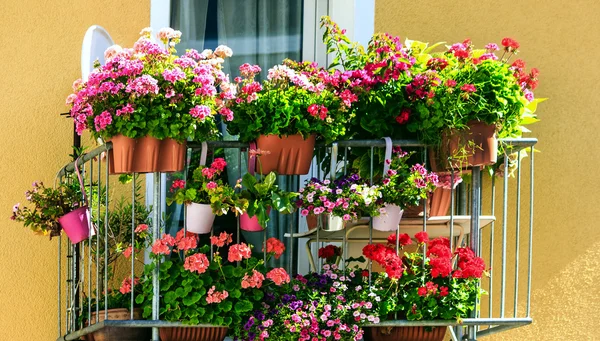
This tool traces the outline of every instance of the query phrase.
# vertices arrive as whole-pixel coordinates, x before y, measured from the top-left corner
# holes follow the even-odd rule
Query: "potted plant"
[[[510,138],[521,137],[523,132],[529,131],[523,126],[537,121],[535,113],[537,105],[545,99],[534,99],[533,91],[537,87],[539,71],[534,68],[529,72],[525,72],[525,62],[518,59],[510,64],[510,59],[518,53],[519,43],[510,38],[502,39],[503,52],[499,58],[495,53],[500,49],[497,44],[491,43],[481,50],[476,50],[469,39],[449,46],[445,53],[433,55],[428,63],[429,69],[438,71],[441,82],[435,90],[434,102],[431,106],[437,108],[432,114],[431,124],[421,126],[423,134],[427,141],[435,147],[432,157],[432,166],[444,169],[458,169],[474,166],[483,166],[496,163],[498,152],[497,138]]]
[[[307,221],[311,229],[317,227],[317,218],[325,217],[325,219],[321,219],[321,226],[324,230],[333,231],[342,230],[347,222],[352,221],[356,221],[361,217],[372,216],[378,216],[383,205],[382,195],[379,186],[370,186],[363,181],[358,174],[352,174],[333,181],[326,179],[322,181],[315,178],[308,180],[304,188],[300,189],[300,194],[296,204],[300,211],[301,215],[307,217]]]
[[[201,166],[194,170],[190,181],[178,180],[173,181],[170,191],[174,194],[171,197],[167,198],[167,202],[170,206],[173,202],[186,205],[186,227],[188,231],[199,234],[205,234],[210,232],[216,215],[223,215],[230,211],[240,214],[244,211],[247,205],[246,200],[239,198],[235,192],[234,188],[223,182],[220,176],[227,164],[223,158],[216,158],[209,167]]]
[[[242,326],[256,309],[260,307],[264,294],[261,287],[271,281],[280,286],[284,281],[285,270],[279,267],[276,271],[280,276],[274,276],[266,269],[262,259],[251,257],[251,247],[243,243],[233,245],[231,234],[224,233],[211,237],[211,243],[215,250],[210,261],[210,245],[198,246],[195,234],[185,234],[183,230],[174,237],[165,234],[162,238],[153,241],[151,257],[154,261],[146,266],[144,278],[150,279],[156,266],[160,267],[161,320],[182,322],[190,327],[179,327],[161,328],[160,332],[161,340],[166,341],[188,340],[219,341],[223,340],[231,327],[230,334],[239,335]],[[148,319],[152,313],[153,288],[150,280],[142,281],[142,293],[136,297],[136,301],[144,307],[143,316]],[[284,251],[283,243],[271,240],[265,247],[269,256],[279,257]],[[211,325],[213,327],[197,327],[198,324]],[[219,252],[228,246],[226,255]]]
[[[59,235],[63,229],[73,244],[89,238],[90,233],[90,227],[88,221],[88,208],[84,204],[82,194],[78,183],[62,183],[54,188],[48,188],[41,182],[33,182],[33,190],[25,191],[26,199],[34,206],[30,207],[21,206],[20,203],[14,204],[10,219],[22,223],[36,234],[47,235],[51,238]]]
[[[345,99],[343,95],[328,88],[328,73],[311,63],[298,63],[287,60],[283,64],[275,66],[268,70],[267,79],[261,83],[254,79],[262,69],[257,65],[243,64],[240,68],[241,77],[236,78],[237,88],[237,97],[227,103],[228,109],[235,113],[235,117],[227,123],[227,129],[230,134],[239,136],[241,142],[255,142],[255,148],[269,152],[258,156],[262,169],[258,170],[263,174],[275,171],[280,174],[308,174],[313,155],[315,139],[321,139],[329,143],[344,135],[349,116],[348,110],[351,105],[351,100]]]
[[[318,257],[324,260],[326,263],[331,264],[339,265],[339,261],[341,260],[342,254],[342,249],[341,247],[330,244],[323,247],[321,247],[318,251]]]
[[[428,172],[423,165],[417,164],[410,166],[408,162],[414,152],[407,152],[403,151],[398,147],[394,147],[392,159],[385,160],[389,167],[382,180],[381,189],[382,199],[385,204],[384,208],[385,212],[373,218],[373,228],[382,231],[392,231],[397,230],[404,210],[409,206],[418,205],[421,200],[427,198],[428,193],[432,192],[435,188],[438,182],[438,177],[436,173]]]
[[[398,318],[412,320],[459,319],[467,317],[475,308],[478,299],[484,291],[480,287],[480,280],[486,272],[484,261],[475,255],[471,249],[460,247],[453,253],[448,239],[443,237],[437,238],[430,241],[426,232],[420,232],[414,235],[419,245],[416,251],[400,254],[402,247],[412,243],[411,238],[405,234],[398,236],[400,248],[396,249],[396,235],[389,236],[387,244],[369,244],[363,248],[363,256],[383,266],[385,271],[374,276],[374,293],[379,295],[382,299],[374,304],[382,320]],[[365,330],[365,340],[406,340],[411,341],[432,340],[442,340],[445,334],[445,327],[434,327],[431,331],[421,327],[402,327],[390,328],[372,327]],[[423,248],[427,244],[427,251],[424,258]]]
[[[240,218],[240,228],[246,231],[254,232],[261,231],[265,229],[269,220],[269,215],[272,208],[280,213],[289,214],[295,210],[294,200],[298,193],[282,191],[275,183],[277,178],[275,172],[270,172],[266,177],[259,176],[259,181],[255,176],[248,173],[244,175],[241,182],[243,190],[240,194],[240,198],[245,199],[248,205],[245,213]]]
[[[463,180],[460,172],[455,172],[453,177],[451,173],[438,173],[438,181],[435,189],[432,193],[429,201],[430,205],[430,209],[429,216],[443,216],[447,215],[450,208],[452,192]]]
[[[230,120],[234,117],[225,110],[223,98],[232,97],[232,88],[228,82],[228,78],[221,70],[224,58],[231,56],[231,50],[223,45],[213,51],[207,50],[201,53],[191,49],[181,56],[176,55],[175,45],[180,42],[181,32],[166,28],[157,33],[157,38],[164,46],[151,40],[151,28],[142,30],[140,38],[131,49],[114,45],[105,51],[105,65],[97,65],[86,80],[77,80],[73,85],[74,93],[68,96],[67,101],[78,135],[87,129],[93,137],[112,142],[112,148],[109,152],[111,173],[174,171],[183,169],[186,139],[206,140],[218,135],[214,116],[219,114]],[[217,88],[221,89],[221,94],[217,96]]]

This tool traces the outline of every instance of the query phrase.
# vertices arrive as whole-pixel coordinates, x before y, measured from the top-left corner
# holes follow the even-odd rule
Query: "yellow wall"
[[[375,30],[423,41],[435,42],[440,41],[457,42],[470,37],[479,48],[489,42],[499,42],[504,37],[513,37],[521,43],[520,57],[541,71],[540,85],[535,94],[551,99],[540,105],[538,113],[542,121],[532,127],[534,136],[541,140],[537,146],[542,152],[536,154],[536,187],[532,306],[533,325],[493,336],[491,340],[588,340],[597,339],[598,312],[600,308],[600,248],[598,223],[600,214],[595,196],[599,189],[596,173],[600,165],[596,144],[600,122],[598,115],[600,70],[597,65],[600,48],[596,43],[600,30],[600,2],[596,0],[554,1],[519,0],[495,1],[454,1],[432,0],[428,1],[376,0]],[[510,301],[508,311],[512,317],[512,290],[507,297]]]
[[[21,226],[8,220],[11,208],[16,202],[25,202],[24,193],[34,180],[41,180],[48,184],[52,183],[55,173],[68,159],[72,142],[72,121],[60,117],[59,113],[66,112],[65,99],[70,92],[72,82],[80,76],[80,54],[83,37],[88,27],[97,23],[107,29],[115,41],[123,45],[132,45],[141,29],[150,25],[150,2],[107,0],[56,1],[22,0],[18,1],[3,1],[0,17],[0,91],[2,95],[0,133],[0,206],[3,219],[0,219],[0,310],[0,340],[31,341],[54,340],[56,336],[56,270],[57,243],[32,234]]]

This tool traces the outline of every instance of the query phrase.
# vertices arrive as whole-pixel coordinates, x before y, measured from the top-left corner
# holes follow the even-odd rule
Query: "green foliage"
[[[266,227],[269,220],[269,209],[274,209],[280,213],[289,214],[295,210],[294,200],[298,194],[293,192],[287,192],[280,189],[276,183],[277,177],[276,172],[271,172],[264,177],[260,176],[260,180],[257,180],[255,176],[248,173],[243,176],[242,181],[243,190],[240,194],[241,198],[246,200],[248,204],[246,212],[250,217],[257,216],[260,225]]]

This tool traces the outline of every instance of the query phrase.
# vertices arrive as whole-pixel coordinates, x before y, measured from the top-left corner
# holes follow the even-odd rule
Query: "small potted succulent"
[[[328,73],[312,63],[299,63],[287,60],[283,64],[275,66],[268,70],[267,79],[261,83],[255,79],[261,68],[257,65],[243,64],[240,68],[241,77],[236,78],[237,88],[237,97],[227,102],[228,109],[235,113],[235,117],[227,123],[227,129],[230,134],[239,136],[239,141],[257,144],[254,148],[269,152],[258,156],[262,169],[258,170],[265,174],[274,171],[280,174],[308,174],[313,155],[315,139],[321,139],[329,143],[344,135],[349,116],[349,109],[352,102],[328,87]]]
[[[54,188],[48,188],[41,182],[34,182],[32,190],[25,191],[26,199],[34,206],[30,207],[22,206],[18,203],[14,205],[10,219],[22,223],[36,234],[47,235],[51,238],[59,235],[63,229],[73,244],[77,243],[88,238],[90,234],[89,215],[87,206],[85,206],[79,183],[71,185],[67,183],[62,183]]]
[[[252,248],[244,243],[232,244],[232,235],[224,232],[217,236],[211,236],[211,242],[214,252],[210,255],[211,245],[199,246],[197,236],[180,230],[175,237],[166,234],[152,243],[150,256],[153,262],[146,266],[142,284],[142,293],[136,297],[136,303],[143,305],[143,316],[147,318],[151,317],[153,290],[151,278],[156,265],[160,268],[161,319],[166,321],[181,322],[190,326],[161,328],[160,335],[162,341],[192,340],[213,341],[222,341],[227,334],[239,335],[243,325],[255,310],[260,309],[264,295],[262,285],[281,285],[290,279],[283,268],[267,270],[262,259],[252,257]],[[270,239],[265,246],[268,255],[278,257],[284,252],[285,248],[281,242],[275,239]],[[197,327],[198,323],[211,326]],[[224,247],[229,247],[225,254]]]
[[[369,244],[363,248],[363,255],[370,260],[384,266],[385,271],[374,276],[373,285],[374,293],[380,296],[381,300],[374,303],[382,321],[388,319],[427,320],[443,319],[448,320],[465,318],[475,309],[478,299],[484,291],[480,287],[480,279],[487,273],[483,259],[477,257],[470,248],[458,247],[455,252],[451,251],[449,240],[443,237],[430,240],[426,232],[420,232],[414,235],[418,245],[417,251],[400,253],[403,247],[412,243],[412,239],[406,234],[389,236],[387,244]],[[445,334],[445,327],[435,327],[431,330],[427,330],[423,327],[400,327],[392,328],[370,327],[365,330],[365,340],[407,340],[412,341],[429,340],[433,341],[442,340]],[[424,258],[423,248],[427,244],[427,251]],[[395,248],[398,243],[400,248]]]
[[[384,208],[385,212],[373,218],[373,228],[382,231],[392,231],[397,230],[404,211],[407,207],[411,206],[418,205],[420,201],[427,198],[427,195],[435,189],[438,182],[438,177],[436,173],[428,172],[422,165],[418,164],[410,166],[408,162],[414,152],[409,153],[401,150],[398,146],[393,149],[393,158],[385,161],[388,166],[383,178],[381,186],[382,199],[385,204]]]
[[[171,197],[167,198],[167,202],[170,206],[173,202],[186,205],[186,227],[188,231],[200,234],[205,234],[210,232],[216,215],[223,215],[230,211],[241,215],[246,208],[247,204],[246,200],[238,197],[234,188],[223,182],[220,176],[227,164],[223,158],[216,158],[209,167],[201,166],[194,171],[190,180],[186,182],[185,180],[177,180],[173,181],[170,191],[173,193]]]
[[[318,224],[318,218],[326,217],[320,221],[322,229],[329,231],[343,230],[347,222],[356,221],[360,218],[369,216],[373,217],[379,215],[383,205],[381,190],[378,186],[370,186],[366,183],[356,174],[352,174],[333,181],[326,179],[322,181],[315,178],[308,180],[304,188],[300,190],[299,198],[296,203],[300,211],[301,215],[307,217],[309,228],[316,228]]]
[[[232,114],[225,110],[223,98],[232,97],[233,88],[229,85],[228,78],[222,71],[223,59],[231,56],[231,50],[223,45],[214,51],[208,50],[201,52],[190,50],[180,56],[175,55],[175,45],[180,42],[181,32],[168,28],[163,29],[156,35],[162,45],[151,40],[151,29],[145,28],[132,48],[123,48],[115,44],[105,52],[105,65],[96,64],[87,81],[77,80],[73,85],[74,93],[68,96],[67,101],[78,135],[87,129],[93,137],[112,142],[112,149],[109,153],[111,173],[177,171],[183,168],[186,140],[209,140],[218,134],[214,117],[220,115],[232,120]],[[222,92],[217,95],[218,87]]]
[[[289,214],[295,210],[294,200],[298,193],[282,191],[276,183],[277,177],[274,172],[271,172],[264,177],[260,176],[258,180],[255,176],[248,173],[243,176],[241,184],[243,189],[239,197],[247,201],[247,205],[246,212],[240,218],[240,228],[245,231],[254,232],[263,231],[266,227],[269,220],[269,216],[271,209],[275,209],[278,213]]]

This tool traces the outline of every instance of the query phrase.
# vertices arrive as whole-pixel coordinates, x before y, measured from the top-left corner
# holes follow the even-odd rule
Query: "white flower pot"
[[[387,205],[384,207],[387,212],[373,218],[373,229],[381,231],[397,231],[400,222],[402,217],[403,211],[399,206],[393,205]]]
[[[187,231],[198,234],[205,234],[210,233],[216,215],[212,211],[211,205],[206,204],[202,204],[192,203],[187,205],[186,218],[186,225]]]

